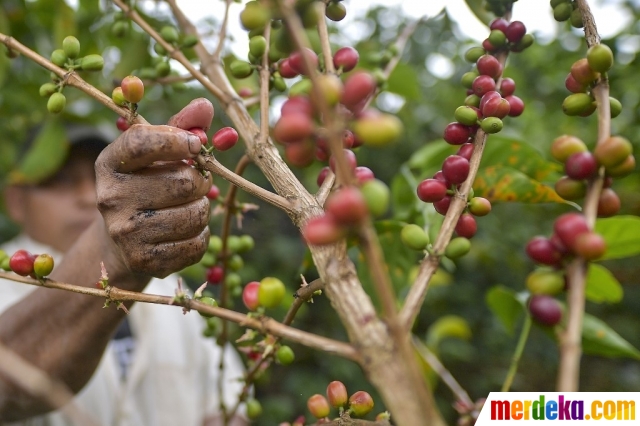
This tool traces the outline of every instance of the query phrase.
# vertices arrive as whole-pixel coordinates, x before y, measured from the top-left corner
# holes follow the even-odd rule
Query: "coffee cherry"
[[[318,175],[317,180],[316,182],[318,186],[321,186],[324,181],[329,173],[331,171],[329,167],[323,167],[320,171]]]
[[[473,82],[472,87],[473,92],[478,96],[482,97],[486,93],[490,91],[494,91],[496,87],[495,82],[493,78],[487,75],[481,75],[475,78]]]
[[[299,74],[305,75],[309,75],[308,70],[306,68],[304,57],[305,59],[305,56],[310,63],[313,70],[317,69],[318,63],[318,57],[316,53],[312,50],[307,48],[303,48],[303,50],[295,52],[289,56],[289,65],[293,70]]]
[[[189,48],[193,47],[198,43],[199,39],[197,35],[189,34],[184,37],[181,44],[182,48]]]
[[[333,217],[328,215],[323,215],[310,219],[303,228],[302,233],[307,244],[314,245],[325,245],[334,243],[343,238],[345,234],[345,230],[337,224]]]
[[[524,103],[521,98],[514,95],[510,95],[505,97],[510,106],[509,115],[511,117],[515,117],[520,116],[523,112],[525,107]]]
[[[244,287],[242,295],[242,299],[245,306],[251,311],[255,311],[260,305],[258,295],[260,284],[257,280],[249,283]]]
[[[586,151],[573,154],[567,158],[565,165],[565,172],[569,178],[578,180],[587,179],[596,176],[598,169],[598,165],[596,159],[592,153]]]
[[[257,58],[261,58],[264,54],[266,50],[267,43],[265,37],[261,35],[257,35],[250,38],[249,43],[249,51],[253,56]]]
[[[123,117],[118,117],[118,119],[116,121],[116,126],[122,133],[130,128],[130,126],[127,120]]]
[[[477,68],[480,75],[484,75],[489,76],[493,79],[496,79],[502,74],[503,68],[502,64],[499,62],[497,58],[491,55],[483,55],[478,59],[477,64]]]
[[[359,59],[359,55],[357,51],[352,47],[344,47],[339,49],[334,53],[333,58],[334,67],[339,70],[340,68],[344,72],[348,72],[354,69],[357,64]]]
[[[130,103],[135,104],[141,101],[143,97],[144,93],[144,85],[142,81],[136,76],[131,76],[131,75],[124,78],[121,83],[121,86],[124,98]]]
[[[326,201],[325,208],[328,213],[333,216],[337,224],[347,226],[354,226],[362,223],[368,214],[367,204],[360,190],[354,187],[349,186],[341,189],[331,194]]]
[[[572,12],[569,19],[571,24],[574,28],[583,28],[584,25],[581,11],[577,8],[572,11]]]
[[[41,278],[48,276],[52,271],[54,267],[54,261],[51,255],[47,254],[39,254],[33,262],[33,269],[36,277]]]
[[[48,97],[50,96],[57,91],[57,85],[49,82],[50,83],[45,83],[39,87],[39,95],[42,97]]]
[[[356,179],[357,179],[358,183],[364,186],[365,183],[371,181],[375,179],[375,176],[372,170],[367,167],[363,166],[358,166],[354,171]],[[363,191],[364,193],[364,188]]]
[[[480,97],[474,94],[471,94],[465,98],[464,105],[469,106],[475,107],[477,108],[479,106],[480,102]]]
[[[562,135],[554,140],[551,146],[551,153],[554,158],[561,163],[565,163],[570,156],[576,153],[588,151],[588,149],[583,141],[575,136],[567,135]]]
[[[530,298],[528,306],[529,311],[534,321],[547,326],[552,326],[558,324],[562,317],[562,308],[558,301],[551,296],[543,295],[535,295]]]
[[[65,64],[68,58],[63,49],[57,49],[52,52],[52,53],[50,57],[51,62],[60,67],[64,67]]]
[[[122,91],[122,89],[119,85],[118,87],[114,88],[112,92],[112,99],[115,104],[120,106],[124,106],[126,104],[126,100]]]
[[[229,66],[229,70],[232,76],[237,79],[241,79],[245,78],[249,76],[253,73],[254,67],[249,63],[244,61],[238,60],[234,60]]]
[[[462,124],[457,122],[455,122],[447,125],[444,131],[444,135],[443,136],[446,142],[452,145],[461,145],[467,142],[471,136],[472,132],[471,127]]]
[[[294,166],[302,168],[306,167],[313,163],[315,156],[315,146],[310,140],[304,140],[296,143],[287,144],[285,147],[285,157],[288,163]]]
[[[214,266],[209,268],[208,268],[206,272],[206,278],[207,282],[214,285],[219,284],[223,281],[224,277],[224,269],[220,266]]]
[[[492,30],[499,30],[503,32],[505,32],[509,26],[509,22],[506,20],[502,18],[496,18],[490,22],[489,28]]]
[[[284,366],[289,365],[295,360],[295,355],[293,351],[290,347],[285,345],[281,345],[276,352],[276,358],[279,363]]]
[[[520,21],[512,21],[509,25],[505,32],[506,38],[512,43],[517,43],[523,38],[526,33],[526,28],[524,24]]]
[[[634,171],[636,164],[635,158],[633,155],[629,155],[622,163],[613,167],[609,168],[605,168],[606,174],[611,177],[622,177],[627,175]]]
[[[292,68],[290,64],[290,63],[288,58],[281,61],[278,66],[278,71],[283,78],[293,78],[299,75],[299,73]]]
[[[515,81],[513,79],[509,78],[503,78],[500,85],[500,94],[504,97],[512,95],[515,91],[516,87]]]
[[[81,69],[87,71],[101,71],[104,66],[104,59],[101,55],[97,54],[89,54],[91,55],[84,56],[81,60]]]
[[[569,73],[566,78],[565,81],[565,86],[567,90],[573,93],[585,93],[587,88],[587,85],[577,82],[571,73]]]
[[[570,73],[579,84],[588,85],[596,80],[600,75],[590,67],[587,58],[581,58],[572,64]]]
[[[208,141],[208,138],[204,130],[201,128],[193,127],[195,128],[188,129],[189,132],[194,134],[195,135],[199,138],[202,145],[206,145]]]
[[[473,153],[474,147],[473,143],[464,143],[458,150],[456,154],[468,160],[472,159],[471,158]]]
[[[309,116],[303,113],[292,113],[280,117],[280,118],[274,127],[273,132],[275,139],[283,143],[292,143],[300,141],[310,136],[314,130],[314,125]]]
[[[526,253],[535,262],[540,264],[554,266],[559,265],[562,259],[562,254],[551,241],[551,240],[542,236],[538,236],[531,239],[526,246]]]
[[[218,305],[215,299],[211,297],[202,297],[198,299],[196,299],[196,300],[208,306],[215,307],[219,306]],[[201,316],[205,317],[206,318],[212,318],[213,316],[206,313],[200,312],[199,312]]]
[[[501,119],[496,117],[488,117],[483,119],[481,123],[481,127],[484,132],[488,134],[492,134],[497,133],[501,131],[503,127],[503,123]]]
[[[281,116],[300,113],[304,114],[311,118],[314,110],[311,101],[308,97],[304,96],[294,96],[287,99],[283,104],[281,108]]]
[[[329,403],[324,396],[319,394],[315,394],[307,400],[307,406],[311,414],[318,419],[326,418],[330,413],[330,408]]]
[[[258,291],[258,300],[261,306],[268,308],[274,308],[280,305],[286,293],[286,288],[282,281],[274,277],[266,277],[261,280]]]
[[[589,232],[589,227],[584,216],[578,213],[566,213],[557,218],[554,224],[554,231],[562,242],[568,249],[573,250],[578,236],[583,233]]]
[[[211,142],[213,147],[217,150],[221,151],[225,151],[233,147],[237,142],[239,137],[237,132],[234,128],[230,127],[223,127],[216,132],[213,136]]]
[[[341,103],[351,110],[353,110],[365,103],[374,93],[377,86],[377,83],[375,79],[370,73],[363,71],[359,71],[348,77],[344,85],[344,90],[341,99]]]
[[[574,251],[579,256],[588,261],[592,261],[601,258],[606,251],[606,244],[604,239],[601,235],[594,232],[589,232],[578,235],[575,241]]]
[[[349,408],[355,417],[362,417],[366,415],[373,410],[374,402],[371,396],[367,392],[363,391],[356,391],[349,399]]]
[[[246,402],[247,412],[247,416],[251,419],[255,419],[259,417],[262,413],[262,407],[259,401],[253,398],[249,398]]]
[[[68,58],[73,59],[77,58],[79,56],[80,48],[80,42],[76,37],[72,36],[68,36],[63,39],[62,45],[64,53]]]
[[[365,200],[368,211],[375,217],[379,217],[385,214],[389,208],[390,192],[389,187],[383,182],[374,178],[372,178],[363,183],[361,188],[361,192]],[[356,169],[356,178],[358,173]]]
[[[557,251],[561,253],[564,256],[570,254],[569,250],[566,246],[561,240],[558,236],[557,234],[553,233],[549,238],[550,241]]]
[[[500,30],[494,29],[496,30],[491,30],[491,31],[487,39],[491,45],[497,48],[502,46],[506,44],[507,40],[507,38],[504,32]]]
[[[485,39],[482,43],[482,48],[487,52],[495,52],[497,49],[490,41],[489,39]]]
[[[66,97],[61,93],[57,92],[52,94],[49,98],[47,103],[47,107],[48,111],[54,114],[60,113],[64,108],[66,104]]]
[[[618,196],[615,191],[610,188],[604,188],[601,193],[599,199],[598,203],[597,212],[598,217],[609,217],[613,216],[619,212],[621,206],[621,202]]]
[[[338,381],[333,381],[328,384],[326,391],[327,398],[330,405],[335,408],[339,408],[343,407],[347,404],[348,400],[348,395],[346,387],[342,382]]]
[[[326,17],[334,22],[338,22],[345,18],[347,12],[346,8],[342,2],[336,1],[332,1],[327,4],[325,13]]]
[[[504,118],[509,114],[510,110],[510,106],[509,102],[505,99],[497,97],[493,97],[484,103],[482,110],[482,115],[485,117],[496,117],[500,119]]]
[[[25,250],[18,250],[9,258],[9,265],[12,271],[19,275],[24,276],[28,276],[34,273],[34,263],[36,256],[32,254]]]
[[[597,145],[593,153],[594,156],[598,163],[608,168],[614,167],[622,163],[632,154],[633,148],[631,143],[625,138],[617,136],[611,136],[601,143]]]
[[[408,224],[403,227],[401,231],[401,241],[408,247],[414,250],[420,251],[425,250],[429,243],[429,237],[422,227],[415,224]]]
[[[451,259],[456,259],[461,257],[465,255],[470,251],[471,244],[468,238],[462,237],[457,237],[450,240],[446,248],[444,255]]]
[[[469,212],[475,216],[485,216],[489,214],[492,207],[490,201],[485,198],[479,197],[473,197],[470,201],[468,205]]]
[[[455,185],[460,184],[466,180],[468,176],[469,172],[470,166],[469,160],[460,156],[456,155],[451,155],[444,160],[442,168],[443,175],[447,181]]]
[[[606,72],[610,69],[613,64],[613,54],[611,50],[607,45],[601,44],[595,44],[590,47],[587,52],[587,60],[590,68],[597,72]]]
[[[476,124],[478,117],[476,110],[472,107],[464,106],[460,106],[454,111],[454,116],[457,121],[463,125],[468,126],[472,126]]]
[[[477,232],[477,224],[474,216],[468,213],[464,213],[459,218],[455,228],[455,231],[458,236],[467,238],[468,239],[472,238]]]
[[[593,98],[589,95],[585,93],[576,93],[566,97],[562,105],[563,112],[567,115],[571,116],[575,116],[585,114],[592,110],[594,102]]]
[[[346,157],[347,163],[350,169],[354,171],[357,166],[357,160],[355,154],[352,150],[347,149],[343,149],[343,155]],[[331,170],[331,171],[336,172],[336,159],[332,155],[329,160],[329,166]]]
[[[435,179],[424,179],[417,187],[417,194],[418,198],[424,202],[434,203],[441,200],[446,196],[447,188],[444,183]]]
[[[270,19],[270,14],[269,9],[258,1],[251,1],[246,4],[244,9],[240,14],[240,21],[243,28],[249,31],[253,30],[257,30],[266,26]]]
[[[533,294],[556,295],[563,291],[565,286],[565,282],[564,275],[560,272],[548,269],[541,268],[534,271],[529,274],[526,279],[526,288]]]
[[[439,201],[433,203],[434,209],[440,214],[444,216],[447,212],[449,208],[451,201],[451,196],[447,195]]]
[[[461,81],[462,86],[468,89],[471,89],[475,78],[479,76],[479,73],[475,70],[467,72],[461,77],[460,83]]]
[[[578,180],[572,179],[568,176],[564,176],[555,183],[555,190],[558,195],[564,199],[572,201],[583,199],[586,194],[587,186],[584,180]]]
[[[622,111],[622,105],[619,100],[616,99],[612,97],[609,97],[610,105],[610,117],[613,118],[617,117]]]
[[[554,19],[559,22],[567,21],[570,17],[573,10],[571,3],[567,2],[563,2],[554,7],[553,10]]]
[[[481,47],[472,47],[465,52],[465,60],[471,63],[476,63],[481,56],[485,55],[485,50]]]
[[[403,124],[396,115],[383,113],[379,115],[368,115],[357,120],[353,125],[353,133],[363,144],[371,146],[384,146],[398,141],[403,131]]]

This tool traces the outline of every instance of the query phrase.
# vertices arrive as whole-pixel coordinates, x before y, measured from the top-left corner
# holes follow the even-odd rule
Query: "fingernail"
[[[200,152],[201,148],[201,142],[199,137],[195,135],[191,134],[189,134],[188,139],[189,149],[192,154],[197,154]]]

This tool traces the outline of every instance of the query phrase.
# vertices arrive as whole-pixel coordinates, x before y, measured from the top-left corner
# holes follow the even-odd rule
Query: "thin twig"
[[[327,74],[335,74],[336,71],[333,63],[333,59],[326,20],[325,16],[327,5],[324,1],[319,1],[317,7],[319,8],[318,15],[318,32],[321,45],[321,49],[324,60],[324,66]]]
[[[225,10],[224,15],[219,34],[219,38],[217,46],[213,54],[213,58],[220,61],[222,51],[224,47],[224,42],[226,41],[226,37],[228,24],[230,5],[232,4],[232,0],[225,0]],[[175,0],[170,0],[171,4],[172,2],[175,6]]]
[[[315,195],[317,200],[320,205],[324,205],[325,202],[335,182],[335,174],[330,170],[324,181]]]
[[[518,368],[519,362],[527,342],[532,323],[530,315],[525,315],[525,319],[517,345],[512,358],[510,366],[506,377],[501,389],[501,392],[509,392],[512,383],[515,377]]]
[[[42,282],[28,277],[22,277],[12,273],[0,272],[0,278],[36,286],[64,290],[104,298],[108,301],[115,302],[124,302],[128,301],[179,306],[189,310],[194,310],[208,315],[217,317],[237,323],[244,327],[252,328],[264,334],[269,334],[319,350],[346,358],[358,362],[359,356],[356,350],[349,344],[313,334],[284,325],[273,319],[266,317],[257,318],[224,308],[210,306],[196,300],[128,291],[112,286],[107,287],[108,290],[69,284],[46,279]]]
[[[39,399],[40,399],[53,409],[58,409],[74,424],[80,426],[99,426],[95,419],[79,408],[74,401],[74,395],[65,384],[60,381],[55,380],[43,371],[25,360],[21,357],[12,351],[4,344],[0,343],[0,376],[3,376],[19,388]]]
[[[387,78],[389,77],[399,62],[406,45],[418,26],[422,23],[425,18],[423,17],[406,25],[402,32],[398,37],[395,43],[398,53],[392,57],[391,61],[388,63],[383,72],[383,75]]]
[[[568,284],[567,311],[568,315],[566,330],[560,336],[560,360],[557,385],[557,392],[575,392],[579,390],[580,363],[582,352],[581,344],[582,326],[585,307],[585,291],[587,268],[587,262],[580,258],[575,258],[567,268]],[[611,125],[608,81],[605,76],[601,76],[592,91],[597,103],[598,125],[598,145],[610,136],[610,125]],[[598,201],[603,187],[604,168],[600,167],[597,177],[590,181],[583,208],[583,213],[590,228],[593,228],[597,214]],[[598,44],[600,40],[594,19],[586,0],[575,0],[581,12],[584,25],[584,31],[588,47]]]
[[[271,75],[269,65],[269,60],[268,56],[269,52],[270,37],[271,31],[270,32],[271,26],[267,25],[264,32],[264,36],[266,40],[266,49],[262,57],[260,72],[260,135],[257,143],[269,143],[269,80]]]

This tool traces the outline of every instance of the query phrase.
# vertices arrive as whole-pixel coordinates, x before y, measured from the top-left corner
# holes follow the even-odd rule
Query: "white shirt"
[[[184,426],[201,426],[206,417],[219,412],[219,399],[218,384],[221,349],[213,340],[202,336],[206,323],[195,310],[184,315],[180,307],[143,303],[135,303],[128,317],[136,343],[134,356],[126,382],[121,381],[119,365],[111,342],[108,346],[94,375],[74,399],[77,406],[103,426]],[[226,407],[233,407],[241,391],[244,365],[232,346],[228,345],[224,351],[224,402]],[[0,313],[38,287],[0,279]],[[51,249],[37,243],[22,235],[1,247],[10,255],[20,248],[35,254],[50,253],[57,262],[61,257]],[[48,426],[67,426],[73,424],[61,412],[55,412],[11,425]],[[173,296],[177,287],[177,276],[173,275],[163,279],[153,279],[145,289],[145,293]],[[100,275],[100,266],[96,265],[96,282]]]

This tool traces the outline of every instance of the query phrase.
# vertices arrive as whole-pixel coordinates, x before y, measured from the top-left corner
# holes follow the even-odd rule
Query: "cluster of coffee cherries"
[[[614,61],[613,54],[610,48],[603,44],[597,44],[590,47],[587,52],[586,58],[581,58],[572,64],[571,69],[565,80],[565,86],[572,94],[565,98],[562,105],[563,112],[570,116],[579,116],[586,117],[592,114],[597,108],[597,104],[591,91],[593,87],[599,79],[605,78],[606,73],[611,67]],[[611,118],[618,116],[622,109],[622,104],[616,99],[610,96],[609,101]]]
[[[80,57],[80,42],[75,36],[68,36],[63,39],[62,47],[53,51],[50,57],[51,62],[58,66],[68,70],[99,71],[103,69],[104,64],[104,60],[102,56],[97,54],[92,54]],[[51,73],[52,82],[44,83],[39,89],[40,96],[48,98],[47,105],[48,111],[55,114],[62,112],[66,105],[66,98],[62,92],[64,87],[64,82],[56,73]]]
[[[333,381],[328,384],[326,391],[326,397],[321,394],[315,394],[308,398],[307,402],[307,406],[311,414],[317,419],[323,421],[329,421],[328,417],[331,413],[331,408],[337,409],[339,417],[363,417],[370,413],[374,407],[374,401],[370,394],[365,391],[358,391],[349,396],[345,385],[339,381]],[[380,414],[375,420],[389,419],[389,414],[385,412]]]
[[[54,267],[54,261],[51,255],[47,254],[34,254],[22,249],[17,251],[10,256],[4,251],[0,249],[0,268],[6,271],[12,271],[17,274],[23,276],[29,276],[35,279],[40,279],[49,275],[52,271]]]
[[[223,241],[221,237],[216,235],[212,235],[209,240],[208,248],[199,263],[206,268],[206,280],[208,284],[215,286],[224,284],[232,296],[237,297],[242,294],[242,280],[238,272],[244,265],[242,254],[247,253],[255,247],[254,239],[249,235],[228,235],[226,249],[223,253]],[[226,260],[226,269],[222,264]]]
[[[576,28],[582,28],[584,25],[581,11],[579,9],[576,1],[572,0],[550,0],[550,5],[553,10],[554,19],[559,22],[569,21],[572,26]]]

